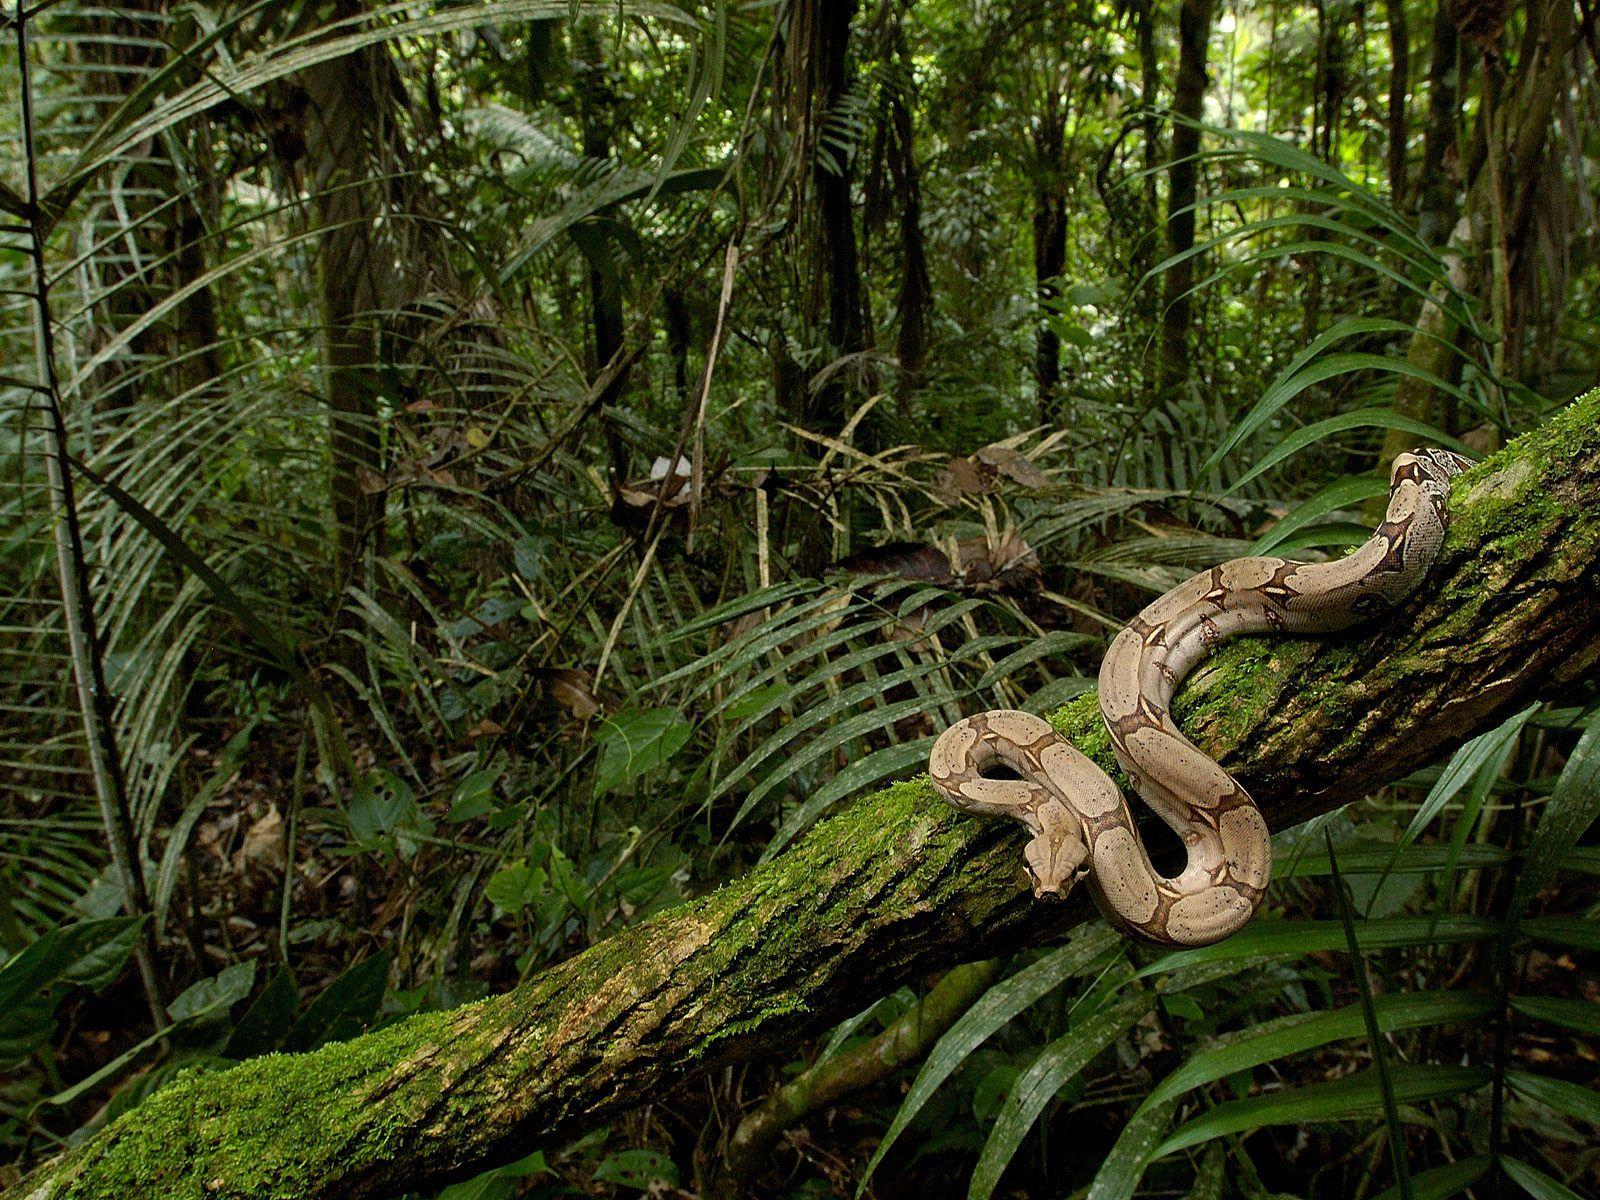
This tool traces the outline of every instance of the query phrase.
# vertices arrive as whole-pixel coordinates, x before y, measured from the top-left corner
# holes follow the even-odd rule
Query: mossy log
[[[1038,907],[1022,881],[1015,827],[955,815],[919,779],[897,784],[848,806],[780,858],[711,894],[619,934],[503,995],[445,1013],[425,1015],[308,1054],[267,1056],[226,1071],[185,1075],[7,1192],[6,1199],[244,1197],[371,1198],[457,1179],[572,1136],[705,1070],[768,1052],[791,1053],[797,1037],[825,1028],[911,978],[1032,942],[1054,942],[1091,913],[1083,902]],[[1449,538],[1425,595],[1383,623],[1334,640],[1249,639],[1226,648],[1186,686],[1177,711],[1187,731],[1245,781],[1277,829],[1332,809],[1424,765],[1538,698],[1556,696],[1600,661],[1600,390],[1456,481]],[[1110,763],[1092,694],[1056,714],[1057,727],[1106,765]]]

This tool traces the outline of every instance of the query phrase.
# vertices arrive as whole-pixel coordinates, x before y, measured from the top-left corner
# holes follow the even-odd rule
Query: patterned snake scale
[[[1220,941],[1248,923],[1263,896],[1271,875],[1271,834],[1246,790],[1184,736],[1170,716],[1169,704],[1188,672],[1231,637],[1258,632],[1323,633],[1341,630],[1392,608],[1422,583],[1449,524],[1446,506],[1451,480],[1471,463],[1451,452],[1427,448],[1402,455],[1394,462],[1386,518],[1369,540],[1345,558],[1314,564],[1264,557],[1234,559],[1195,576],[1148,605],[1112,642],[1099,673],[1099,704],[1116,758],[1137,792],[1187,846],[1186,869],[1171,879],[1156,872],[1140,839],[1127,801],[1111,778],[1038,716],[1002,709],[963,719],[940,735],[930,755],[929,774],[942,799],[963,812],[1014,819],[1032,834],[1023,854],[1037,897],[1060,898],[1084,878],[1102,914],[1125,932],[1163,945],[1196,946]],[[1021,778],[984,777],[997,762]]]

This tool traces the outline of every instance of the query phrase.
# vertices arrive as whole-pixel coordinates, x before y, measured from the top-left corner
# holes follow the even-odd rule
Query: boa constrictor
[[[1103,915],[1126,932],[1164,945],[1195,946],[1220,941],[1251,918],[1271,877],[1271,843],[1265,820],[1243,787],[1183,736],[1170,715],[1169,703],[1187,674],[1227,638],[1254,632],[1320,633],[1338,631],[1391,608],[1420,585],[1447,531],[1450,480],[1471,464],[1452,452],[1426,448],[1402,455],[1394,462],[1386,518],[1369,540],[1344,559],[1314,564],[1264,557],[1235,559],[1196,575],[1147,606],[1112,642],[1099,673],[1099,704],[1115,756],[1138,794],[1185,843],[1188,863],[1176,877],[1162,877],[1150,862],[1125,798],[1110,777],[1038,717],[1018,711],[992,711],[964,719],[942,733],[930,754],[929,773],[942,798],[962,812],[1013,818],[1030,832],[1023,858],[1037,897],[1060,898],[1084,878]],[[1022,778],[984,777],[997,762]]]

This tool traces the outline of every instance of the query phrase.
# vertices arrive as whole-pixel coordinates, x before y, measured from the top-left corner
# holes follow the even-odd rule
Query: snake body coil
[[[1242,786],[1183,736],[1170,715],[1169,704],[1185,676],[1227,638],[1258,632],[1319,633],[1336,631],[1388,610],[1420,585],[1447,531],[1450,480],[1471,464],[1455,453],[1429,449],[1402,455],[1394,462],[1386,518],[1369,540],[1346,558],[1315,564],[1263,557],[1235,559],[1190,578],[1149,605],[1114,639],[1099,672],[1099,704],[1116,758],[1140,795],[1187,846],[1187,865],[1176,877],[1164,877],[1152,867],[1126,800],[1111,778],[1038,716],[1003,709],[960,720],[941,735],[930,754],[929,773],[942,798],[961,811],[1016,819],[1032,834],[1023,856],[1037,896],[1059,898],[1084,877],[1102,914],[1129,933],[1163,944],[1197,946],[1225,939],[1251,919],[1272,874],[1270,834],[1257,806]],[[983,772],[1000,762],[1020,779],[985,778]]]

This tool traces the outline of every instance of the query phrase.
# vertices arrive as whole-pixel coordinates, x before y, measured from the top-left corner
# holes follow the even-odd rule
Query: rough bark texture
[[[376,1197],[460,1177],[568,1137],[715,1065],[792,1047],[797,1036],[827,1027],[909,978],[1028,943],[1060,940],[1088,906],[1036,907],[1021,878],[1018,836],[1009,824],[966,819],[939,803],[924,778],[898,784],[853,804],[779,859],[703,898],[613,937],[507,994],[303,1055],[258,1058],[225,1073],[186,1075],[7,1193],[5,1198]],[[1184,689],[1176,713],[1197,741],[1242,777],[1277,829],[1346,803],[1432,760],[1537,698],[1556,695],[1600,660],[1600,390],[1455,483],[1452,528],[1426,597],[1382,624],[1348,637],[1315,641],[1249,639],[1227,648]],[[1091,694],[1057,714],[1055,723],[1086,751],[1109,765],[1108,744]]]
[[[340,588],[355,578],[363,543],[381,524],[385,500],[381,489],[382,455],[376,420],[379,387],[374,366],[377,350],[377,311],[385,300],[387,276],[377,223],[383,208],[382,187],[370,180],[381,112],[382,48],[311,67],[301,77],[309,114],[305,137],[314,220],[319,229],[318,300],[321,317],[326,396],[330,414],[331,506],[334,520],[335,564]]]
[[[1458,194],[1457,131],[1460,115],[1461,62],[1458,31],[1447,0],[1438,0],[1434,21],[1428,87],[1429,107],[1424,136],[1424,151],[1417,192],[1419,234],[1431,245],[1441,245],[1456,222]]]
[[[851,83],[850,42],[857,0],[803,0],[790,8],[791,76],[802,82],[803,125],[812,157],[810,179],[815,195],[814,233],[817,257],[824,267],[814,282],[814,307],[826,295],[826,341],[833,355],[858,355],[867,345],[864,297],[854,219],[853,159],[841,129],[828,127],[841,119]],[[849,401],[841,374],[834,372],[825,382],[808,387],[805,417],[811,428],[837,434],[848,418]]]
[[[1507,117],[1500,132],[1485,133],[1485,164],[1492,158],[1497,167],[1481,166],[1472,176],[1458,221],[1441,254],[1453,286],[1472,295],[1482,290],[1473,278],[1473,267],[1481,268],[1496,232],[1495,209],[1501,210],[1498,234],[1505,244],[1520,245],[1527,236],[1534,188],[1540,184],[1540,173],[1533,169],[1541,159],[1557,102],[1567,83],[1569,58],[1577,31],[1574,9],[1568,0],[1551,0],[1539,22],[1531,24],[1516,77],[1504,91],[1500,105]],[[1438,285],[1423,303],[1406,356],[1410,365],[1449,381],[1459,371],[1460,361],[1451,344],[1457,333],[1454,320],[1444,310],[1444,288]],[[1405,375],[1398,380],[1391,406],[1395,411],[1412,418],[1431,419],[1437,391],[1426,379]],[[1383,444],[1382,461],[1387,463],[1406,449],[1412,436],[1393,429]],[[1515,328],[1499,328],[1501,337],[1512,337]]]

